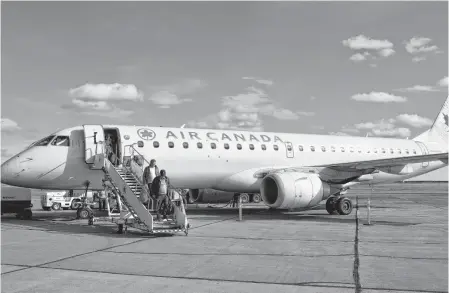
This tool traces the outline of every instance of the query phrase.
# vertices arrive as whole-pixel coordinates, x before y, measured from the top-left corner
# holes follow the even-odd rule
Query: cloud
[[[329,135],[344,136],[349,136],[349,134],[342,132],[329,132]]]
[[[150,89],[153,92],[148,100],[149,100],[155,104],[160,108],[169,108],[172,106],[181,104],[187,102],[192,102],[192,99],[188,98],[184,98],[183,96],[189,95],[207,86],[207,83],[199,79],[187,79],[180,82],[172,84],[160,86],[151,86]]]
[[[372,39],[363,35],[357,35],[359,36],[352,37],[346,40],[342,41],[343,45],[349,47],[350,49],[357,50],[363,49],[372,50],[378,50],[392,48],[393,44],[389,41],[385,39],[386,40],[380,40]]]
[[[275,83],[273,81],[264,79],[260,79],[255,77],[242,77],[242,79],[249,80],[253,80],[260,84],[267,85],[267,86],[271,86]]]
[[[129,101],[134,102],[143,101],[143,92],[137,89],[136,85],[130,84],[121,84],[117,83],[109,84],[96,84],[86,83],[86,84],[69,90],[69,96],[73,98],[71,104],[65,104],[60,107],[64,109],[72,109],[77,110],[79,114],[119,118],[124,118],[134,113],[134,111],[122,109],[111,103],[116,102]]]
[[[387,49],[383,49],[379,51],[379,55],[383,57],[388,57],[394,54],[395,54],[395,50],[390,48],[385,48]]]
[[[151,101],[155,104],[159,106],[159,108],[170,108],[171,106],[181,104],[185,102],[191,102],[192,100],[193,99],[183,98],[185,99],[180,98],[175,94],[168,91],[161,91],[152,95],[149,99]]]
[[[416,56],[412,58],[412,62],[416,62],[414,63],[420,62],[426,60],[426,57],[424,56]]]
[[[395,136],[404,137],[410,137],[411,133],[410,129],[402,127],[395,127],[395,119],[390,119],[386,120],[382,119],[382,120],[375,122],[369,122],[354,124],[355,128],[362,130],[369,130],[368,135],[378,136],[397,137]]]
[[[414,85],[416,86],[405,88],[401,88],[396,90],[396,91],[403,92],[434,92],[439,90],[431,86],[419,85]]]
[[[428,118],[422,117],[416,114],[400,114],[395,118],[399,121],[406,124],[416,128],[420,128],[425,127],[432,125],[433,121],[432,120]]]
[[[351,97],[351,99],[358,101],[367,102],[388,103],[393,102],[406,102],[407,98],[399,96],[392,95],[392,94],[381,92],[369,92],[371,93],[356,94]]]
[[[281,107],[272,101],[264,90],[254,87],[247,87],[246,92],[231,96],[226,96],[221,98],[221,104],[222,108],[218,113],[210,115],[201,121],[190,121],[188,126],[202,128],[207,127],[225,129],[241,129],[257,131],[263,131],[263,125],[262,117],[267,116],[282,120],[296,120],[303,116],[313,116],[314,112],[307,112],[295,111]]]
[[[435,45],[427,46],[432,40],[430,38],[420,37],[414,37],[407,41],[405,43],[405,47],[407,51],[411,54],[415,54],[419,53],[437,51],[438,49],[439,48]]]
[[[318,99],[314,96],[311,96],[310,99],[311,100],[315,100]]]
[[[136,85],[128,84],[121,84],[117,83],[111,84],[93,84],[87,83],[83,85],[69,90],[69,95],[75,98],[85,100],[124,100],[139,101],[143,101],[143,93],[137,89]]]
[[[362,53],[357,53],[353,55],[349,58],[350,60],[356,62],[360,62],[366,60],[367,60],[367,56],[370,56],[370,53],[366,52]]]
[[[1,131],[4,132],[12,132],[20,130],[21,128],[16,122],[8,118],[1,118]]]
[[[445,77],[440,80],[439,80],[437,84],[440,86],[444,87],[448,87],[449,85],[449,80],[447,75],[446,77]]]
[[[377,52],[378,55],[383,58],[387,58],[395,54],[395,50],[393,48],[393,44],[388,40],[384,40],[374,39],[367,37],[363,35],[359,35],[342,41],[343,45],[353,50],[366,50],[363,52],[359,52],[352,55],[349,59],[354,62],[359,63],[368,60],[373,60],[378,59],[377,57],[368,52],[369,50]],[[376,64],[371,63],[369,66],[373,67],[377,67]]]

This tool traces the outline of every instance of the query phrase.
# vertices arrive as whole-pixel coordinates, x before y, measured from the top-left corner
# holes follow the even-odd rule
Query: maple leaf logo
[[[138,134],[142,139],[146,140],[150,140],[154,139],[156,135],[155,132],[149,129],[140,129],[138,130]]]

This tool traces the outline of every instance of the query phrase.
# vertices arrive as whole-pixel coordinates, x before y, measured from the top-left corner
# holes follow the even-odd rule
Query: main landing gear
[[[333,197],[328,198],[326,202],[326,209],[328,213],[332,215],[333,214],[348,215],[352,212],[353,206],[352,202],[349,198],[336,196],[331,196]]]

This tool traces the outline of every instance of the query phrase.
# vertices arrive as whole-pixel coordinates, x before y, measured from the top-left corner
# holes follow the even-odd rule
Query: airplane
[[[448,166],[448,97],[431,127],[420,135],[412,139],[323,135],[208,129],[113,125],[82,125],[60,130],[34,143],[1,165],[1,182],[9,185],[37,189],[68,190],[84,190],[87,186],[92,190],[103,190],[104,141],[107,134],[115,137],[114,147],[118,160],[114,163],[118,168],[136,157],[143,158],[142,170],[153,157],[160,169],[165,169],[172,185],[178,188],[189,189],[193,196],[198,196],[199,189],[212,189],[231,192],[259,193],[264,204],[273,209],[302,210],[312,209],[325,200],[328,214],[350,215],[353,206],[352,201],[344,195],[350,187],[359,184],[375,184],[401,181]]]

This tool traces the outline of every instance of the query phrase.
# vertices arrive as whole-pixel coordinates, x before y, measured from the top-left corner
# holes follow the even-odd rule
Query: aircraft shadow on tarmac
[[[133,229],[129,229],[126,235],[117,234],[117,226],[112,223],[102,222],[89,226],[86,220],[76,220],[74,214],[69,212],[43,213],[34,213],[32,220],[19,220],[12,216],[2,216],[2,230],[24,229],[25,230],[40,230],[49,231],[53,233],[68,234],[96,234],[111,237],[155,237],[144,232]],[[325,210],[323,205],[312,210],[295,212],[291,212],[280,210],[270,210],[265,208],[255,207],[247,207],[242,210],[242,220],[249,223],[252,221],[287,221],[332,223],[355,224],[355,207],[351,214],[346,216],[338,215],[329,215]],[[187,216],[194,220],[204,220],[213,221],[217,220],[238,219],[239,213],[237,208],[203,207],[187,207]],[[373,219],[373,223],[377,225],[398,226],[407,226],[419,224],[420,223],[410,223],[376,220]],[[360,225],[367,221],[360,214]]]

